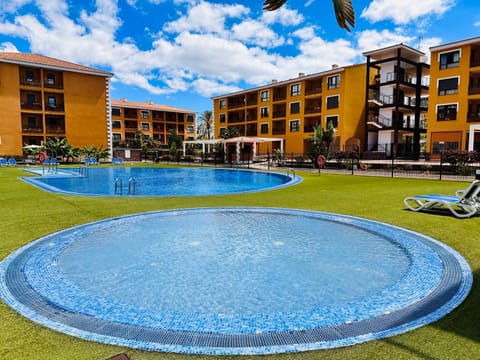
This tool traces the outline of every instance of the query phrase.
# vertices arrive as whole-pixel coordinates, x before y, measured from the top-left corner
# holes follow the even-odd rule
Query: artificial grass
[[[263,356],[215,356],[215,359],[294,359],[476,359],[480,351],[480,288],[477,283],[480,273],[480,217],[460,220],[450,216],[412,212],[404,209],[403,198],[410,195],[426,193],[453,193],[457,190],[466,187],[467,183],[433,180],[385,178],[380,177],[302,173],[303,182],[293,187],[251,194],[202,197],[125,198],[90,197],[52,194],[38,189],[17,179],[28,174],[18,168],[0,168],[0,260],[19,247],[46,234],[79,224],[115,216],[146,211],[179,208],[235,206],[257,206],[297,208],[342,213],[381,221],[418,231],[445,243],[460,252],[469,263],[474,274],[474,284],[469,296],[461,306],[442,319],[432,324],[396,337],[343,348],[300,353]],[[82,340],[42,327],[19,315],[0,301],[0,359],[35,359],[104,359],[121,352],[127,352],[133,360],[209,359],[213,356],[203,356],[150,352],[107,345]]]

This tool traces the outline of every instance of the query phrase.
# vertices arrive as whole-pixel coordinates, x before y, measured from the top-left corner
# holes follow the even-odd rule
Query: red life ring
[[[317,158],[317,166],[318,164],[319,168],[321,168],[325,167],[326,163],[326,157],[323,155],[319,155]]]
[[[46,158],[46,156],[45,152],[40,152],[38,155],[38,159],[41,164],[43,164]]]

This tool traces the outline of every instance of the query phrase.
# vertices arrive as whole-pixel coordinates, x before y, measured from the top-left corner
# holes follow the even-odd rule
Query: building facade
[[[296,78],[283,81],[273,80],[271,84],[234,93],[213,97],[215,137],[221,138],[229,128],[237,128],[239,136],[271,138],[284,138],[284,152],[302,154],[308,153],[315,126],[320,125],[325,129],[331,124],[336,130],[334,148],[341,150],[353,148],[359,150],[362,146],[363,135],[365,130],[363,109],[365,96],[365,63],[346,67],[332,66],[332,69],[324,72],[308,75],[302,73]],[[267,144],[260,144],[260,153],[276,149],[267,149]]]
[[[151,101],[143,102],[132,102],[125,99],[119,100],[112,100],[112,140],[114,146],[121,146],[136,138],[139,132],[146,136],[153,138],[163,144],[168,144],[168,138],[174,129],[183,140],[194,140],[196,137],[196,113],[193,111],[165,105],[161,105],[155,104]]]
[[[425,135],[427,131],[427,120],[429,85],[429,66],[426,62],[426,57],[424,53],[403,44],[400,44],[364,53],[366,57],[366,89],[367,96],[365,106],[365,121],[368,130],[365,134],[364,142],[365,146],[363,150],[367,152],[376,152],[390,156],[416,159],[420,158],[421,146],[425,140]],[[373,83],[368,81],[373,73],[375,81]]]
[[[111,73],[36,54],[0,52],[0,156],[18,156],[23,154],[23,145],[43,145],[52,137],[66,138],[72,146],[81,148],[88,145],[107,148],[110,141],[110,103],[109,94]]]
[[[439,157],[441,152],[445,150],[457,150],[461,151],[470,150],[480,150],[480,37],[431,47],[430,95],[428,115],[429,120],[427,142],[427,148],[433,157]]]

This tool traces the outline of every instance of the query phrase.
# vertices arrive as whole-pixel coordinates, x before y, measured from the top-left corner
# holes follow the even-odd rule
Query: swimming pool
[[[23,177],[22,179],[42,189],[56,193],[103,196],[179,196],[216,195],[262,191],[293,185],[301,181],[301,177],[272,172],[216,168],[170,168],[148,167],[91,167],[82,169],[83,173],[79,173],[79,169],[64,168],[58,173],[46,173],[46,176],[34,177]]]
[[[472,276],[469,266],[459,254],[442,244],[420,234],[385,224],[344,215],[279,208],[199,208],[145,213],[109,219],[68,229],[37,240],[16,251],[0,264],[0,297],[15,310],[34,321],[62,332],[90,340],[150,350],[208,354],[260,354],[301,351],[344,346],[395,335],[434,322],[458,306],[470,292]]]

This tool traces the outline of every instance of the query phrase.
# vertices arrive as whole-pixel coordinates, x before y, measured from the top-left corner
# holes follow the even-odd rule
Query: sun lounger
[[[431,211],[448,209],[453,215],[459,218],[465,218],[480,214],[480,180],[475,180],[467,189],[457,191],[456,195],[448,195],[434,194],[413,196],[405,198],[404,201],[405,205],[412,211]]]

